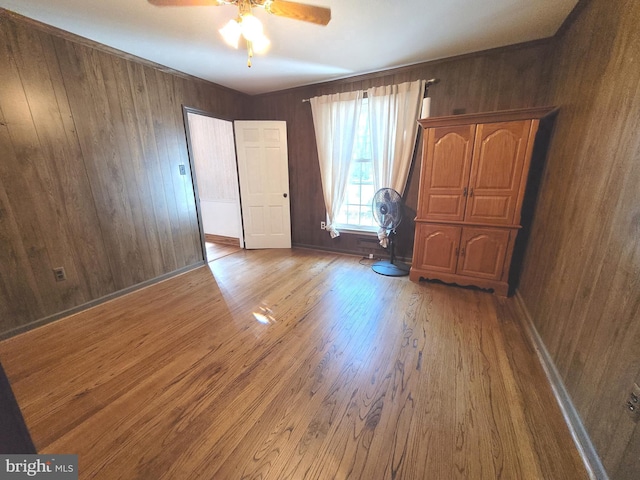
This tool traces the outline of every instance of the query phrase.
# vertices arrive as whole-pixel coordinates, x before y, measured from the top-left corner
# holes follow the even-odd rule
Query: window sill
[[[368,236],[377,237],[377,229],[374,227],[369,227],[372,229],[362,229],[358,229],[352,226],[346,226],[336,225],[336,229],[341,233],[352,234]]]

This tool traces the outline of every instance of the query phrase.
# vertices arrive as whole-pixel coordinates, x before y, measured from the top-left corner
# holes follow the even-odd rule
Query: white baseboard
[[[515,294],[515,299],[522,314],[525,330],[533,345],[547,377],[578,451],[592,480],[610,480],[591,440],[574,405],[554,362],[537,330],[526,305],[518,289]]]

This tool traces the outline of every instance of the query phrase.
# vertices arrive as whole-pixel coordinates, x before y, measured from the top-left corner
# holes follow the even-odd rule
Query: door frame
[[[205,262],[207,261],[206,243],[200,198],[197,183],[197,177],[195,169],[195,162],[193,156],[193,147],[191,141],[191,134],[189,126],[188,114],[190,113],[231,122],[233,127],[234,120],[229,118],[217,115],[213,113],[195,108],[182,105],[183,121],[187,146],[190,172],[194,194],[197,220],[200,236],[202,255]],[[240,248],[245,249],[244,234],[244,220],[242,214],[242,200],[239,185],[239,178],[237,164],[237,155],[235,137],[235,129],[232,127],[233,142],[236,167],[236,174],[238,185],[238,198],[240,213],[240,223],[242,236],[240,239]]]

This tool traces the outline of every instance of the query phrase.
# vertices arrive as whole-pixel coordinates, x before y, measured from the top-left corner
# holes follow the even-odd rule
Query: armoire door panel
[[[473,161],[469,185],[469,196],[464,220],[505,225],[513,224],[513,222],[523,168],[525,161],[527,143],[531,120],[520,121],[479,124],[476,130]]]
[[[435,128],[429,130],[425,141],[420,194],[418,209],[418,218],[435,221],[439,220],[458,221],[463,220],[466,201],[466,195],[471,167],[471,159],[475,127],[471,124],[462,126]]]
[[[464,196],[453,194],[432,194],[427,205],[427,210],[424,218],[443,220],[456,220],[462,217],[464,213],[465,200]]]
[[[414,247],[415,253],[415,260],[412,266],[413,268],[444,272],[455,273],[457,262],[457,256],[459,249],[461,228],[457,226],[426,224],[416,224],[417,232],[416,237],[417,243]]]
[[[508,230],[485,228],[477,228],[463,227],[460,242],[461,247],[457,273],[461,275],[497,280],[501,279],[509,240],[510,233]]]
[[[482,218],[485,222],[496,223],[505,218],[504,212],[514,211],[512,203],[515,199],[511,196],[505,195],[493,195],[487,194],[479,197],[472,197],[472,201],[468,201],[467,212],[467,218],[477,219]]]

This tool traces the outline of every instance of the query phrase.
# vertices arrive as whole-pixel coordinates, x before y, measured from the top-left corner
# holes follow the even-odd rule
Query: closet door
[[[469,195],[466,208],[465,221],[501,225],[508,225],[513,224],[520,185],[525,160],[531,120],[520,121],[478,124],[475,139],[473,161],[469,186]]]
[[[474,137],[475,125],[458,126],[433,128],[426,130],[426,134],[420,184],[419,202],[417,215],[419,219],[423,219],[431,221],[462,221],[464,217],[466,197],[471,165],[472,150]]]

